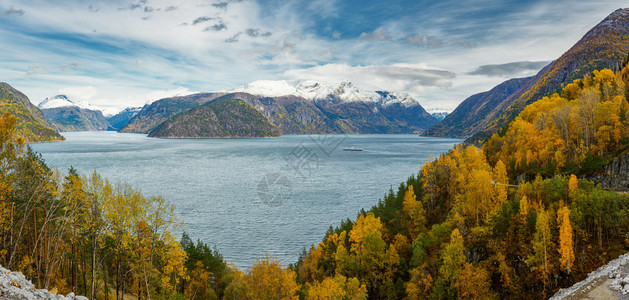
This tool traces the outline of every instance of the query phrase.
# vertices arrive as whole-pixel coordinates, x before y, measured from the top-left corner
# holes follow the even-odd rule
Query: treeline
[[[410,178],[395,191],[391,190],[379,203],[368,211],[362,210],[355,222],[348,219],[335,228],[331,227],[322,242],[305,252],[293,268],[298,272],[302,295],[309,299],[324,284],[328,291],[349,290],[342,285],[333,283],[340,277],[364,287],[368,299],[486,299],[499,298],[518,299],[543,298],[584,278],[587,273],[628,250],[629,210],[629,196],[610,191],[601,190],[592,183],[574,176],[600,171],[604,164],[621,155],[626,155],[629,143],[629,123],[627,119],[629,87],[629,69],[625,67],[617,73],[607,70],[597,71],[566,86],[561,95],[555,94],[531,104],[504,130],[487,141],[482,148],[458,145],[434,161],[425,164],[419,174]],[[344,299],[351,299],[353,294],[345,294]]]

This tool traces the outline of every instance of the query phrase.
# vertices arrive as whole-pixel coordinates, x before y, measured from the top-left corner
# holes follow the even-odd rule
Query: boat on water
[[[349,147],[351,148],[343,148],[344,151],[363,151],[363,149],[354,147]]]

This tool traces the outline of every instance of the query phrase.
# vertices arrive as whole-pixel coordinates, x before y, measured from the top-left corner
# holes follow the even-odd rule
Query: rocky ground
[[[12,272],[0,266],[0,300],[34,300],[38,299],[57,300],[88,300],[88,298],[81,296],[76,296],[72,293],[65,296],[54,294],[45,289],[36,289],[32,282],[26,279],[22,273],[18,272]]]
[[[618,299],[629,300],[629,253],[627,253],[611,261],[607,264],[588,274],[588,277],[584,280],[575,284],[571,287],[564,289],[560,289],[551,299],[557,300],[561,299],[565,300],[586,299]]]

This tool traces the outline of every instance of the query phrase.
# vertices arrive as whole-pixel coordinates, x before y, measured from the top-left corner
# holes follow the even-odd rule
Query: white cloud
[[[388,41],[392,40],[392,38],[387,31],[383,28],[379,28],[369,34],[364,32],[358,37],[358,39],[363,40],[373,40],[384,41]]]

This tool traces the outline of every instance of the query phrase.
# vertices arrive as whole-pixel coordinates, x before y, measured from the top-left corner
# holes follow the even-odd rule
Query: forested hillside
[[[42,111],[46,117],[46,118],[52,127],[60,132],[77,131],[94,131],[111,130],[112,128],[108,121],[106,120],[101,111],[82,108],[75,106],[67,106],[65,107],[59,107],[42,109]]]
[[[267,118],[254,108],[243,100],[231,99],[219,99],[175,116],[167,120],[149,133],[149,137],[170,138],[229,138],[240,137],[244,138],[263,137],[276,137],[280,135],[280,129],[276,126],[270,123]]]
[[[547,297],[559,289],[582,279],[592,270],[629,249],[626,235],[629,224],[629,196],[601,189],[575,176],[597,171],[614,157],[626,155],[629,144],[629,122],[627,118],[627,101],[629,70],[626,66],[620,73],[607,70],[597,71],[566,86],[561,94],[543,98],[526,107],[509,127],[494,136],[480,150],[474,146],[458,146],[436,160],[425,165],[417,177],[411,177],[395,191],[391,191],[372,209],[361,212],[356,220],[348,220],[329,230],[322,242],[306,251],[295,268],[304,284],[303,291],[310,296],[325,284],[327,296],[344,287],[335,283],[337,278],[348,278],[364,283],[369,299],[396,298],[446,298],[481,299],[501,298],[516,299]]]
[[[17,118],[16,127],[16,134],[23,138],[27,142],[59,141],[64,139],[60,134],[50,127],[41,111],[31,103],[27,96],[6,83],[0,81],[0,113],[8,112]]]
[[[73,291],[103,299],[109,297],[120,299],[126,294],[155,299],[268,299],[285,298],[328,299],[333,296],[344,299],[453,298],[472,299],[505,298],[542,298],[585,277],[587,273],[628,250],[629,196],[610,190],[603,190],[579,176],[596,171],[613,158],[626,155],[629,144],[628,95],[629,67],[615,73],[609,70],[597,71],[566,86],[561,93],[543,98],[526,107],[509,127],[494,136],[481,148],[460,145],[422,168],[418,175],[410,178],[369,210],[360,212],[356,220],[345,220],[336,228],[330,227],[322,242],[305,251],[296,264],[284,268],[273,257],[265,256],[247,270],[239,270],[226,264],[219,252],[200,241],[195,244],[185,233],[179,243],[174,236],[183,228],[171,205],[160,197],[146,197],[128,185],[111,183],[97,174],[80,177],[74,169],[63,175],[48,168],[40,157],[14,136],[16,119],[6,113],[0,120],[0,157],[2,169],[0,203],[0,264],[25,273],[38,287],[55,288],[62,293]]]

